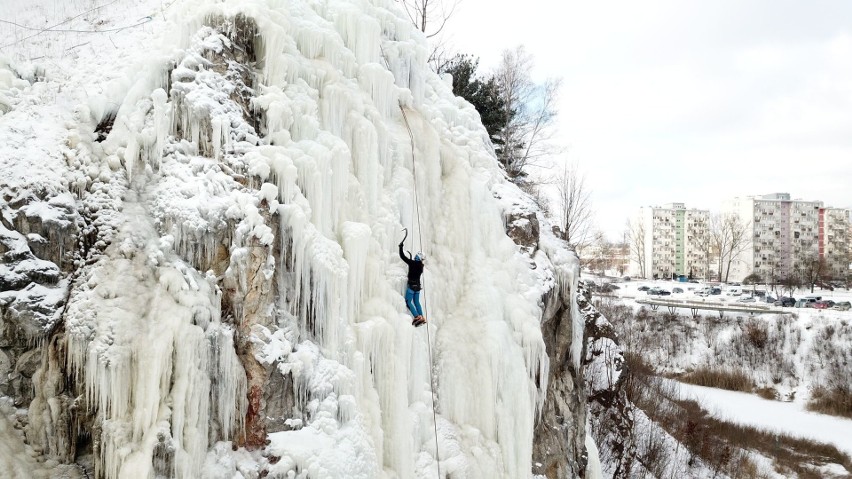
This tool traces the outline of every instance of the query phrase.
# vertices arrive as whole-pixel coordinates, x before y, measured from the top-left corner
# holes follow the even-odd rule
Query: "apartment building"
[[[820,258],[837,273],[848,267],[848,258],[840,258],[839,252],[847,250],[848,238],[840,232],[844,230],[848,231],[849,210],[834,208],[824,208],[822,202],[791,199],[789,193],[775,193],[761,196],[738,197],[726,203],[723,209],[727,213],[737,213],[748,227],[748,244],[745,249],[731,264],[729,280],[741,280],[751,273],[756,273],[764,280],[774,280],[801,273],[809,264]]]
[[[828,207],[820,209],[819,216],[819,256],[824,259],[824,276],[835,279],[840,279],[848,277],[850,273],[850,243],[852,239],[852,230],[850,230],[850,211],[846,209]]]
[[[598,241],[576,249],[580,259],[581,267],[592,271],[599,272],[621,276],[629,274],[629,255],[627,245],[619,242],[602,242]]]
[[[645,277],[671,278],[673,274],[702,278],[706,277],[709,265],[708,256],[708,232],[709,210],[687,209],[683,203],[671,203],[660,207],[642,207],[636,220],[643,234],[642,242],[644,246],[641,256],[633,255],[630,270],[633,275],[640,276],[642,270],[640,262],[644,263]]]

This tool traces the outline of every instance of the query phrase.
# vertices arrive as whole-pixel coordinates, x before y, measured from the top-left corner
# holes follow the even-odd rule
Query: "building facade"
[[[852,234],[850,222],[850,213],[849,209],[833,208],[822,208],[819,214],[819,256],[824,259],[824,275],[828,278],[838,280],[846,280],[850,274],[850,241],[852,241]]]
[[[641,241],[644,245],[640,259],[635,253],[631,261],[631,274],[638,276],[642,275],[640,261],[644,262],[645,278],[670,278],[674,275],[698,278],[705,278],[709,264],[708,257],[708,232],[709,210],[687,209],[683,203],[671,203],[660,207],[642,207],[636,220],[644,237]]]
[[[822,202],[791,199],[789,193],[776,193],[760,196],[738,197],[726,203],[724,211],[737,214],[748,227],[748,243],[742,253],[732,261],[729,280],[739,281],[754,272],[764,281],[777,281],[783,278],[796,275],[800,276],[814,264],[821,262],[823,270],[821,276],[826,277],[828,268],[838,274],[848,267],[848,258],[838,253],[848,250],[848,237],[840,232],[849,229],[849,210],[835,208],[824,208]]]

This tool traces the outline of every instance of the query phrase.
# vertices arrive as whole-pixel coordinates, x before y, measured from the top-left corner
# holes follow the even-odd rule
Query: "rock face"
[[[5,188],[2,192],[4,201],[0,206],[0,307],[0,378],[0,392],[13,398],[17,405],[29,403],[33,398],[33,376],[41,359],[41,349],[32,347],[47,338],[51,331],[60,321],[61,311],[66,300],[68,285],[68,273],[73,270],[80,219],[76,211],[75,202],[71,195],[42,192],[41,197],[28,190],[22,191]]]
[[[573,356],[582,350],[576,343],[582,340],[575,328],[580,324],[575,299],[577,286],[573,279],[579,274],[575,263],[561,264],[557,255],[568,255],[576,260],[576,256],[549,228],[541,229],[539,217],[541,213],[536,205],[529,198],[512,204],[504,218],[507,235],[520,247],[523,253],[530,256],[530,268],[536,268],[536,255],[543,255],[556,266],[557,272],[541,300],[543,307],[541,322],[542,335],[549,360],[548,378],[536,378],[540,383],[546,381],[547,387],[542,407],[535,424],[533,447],[533,473],[550,479],[584,477],[586,468],[587,454],[585,449],[587,396],[583,379],[583,365]],[[542,243],[549,246],[542,249]]]
[[[521,245],[530,255],[534,255],[538,248],[540,230],[538,217],[535,212],[528,212],[526,213],[518,213],[508,215],[506,223],[507,234],[519,245]]]
[[[542,322],[542,330],[551,362],[549,384],[543,410],[535,428],[534,456],[534,472],[550,479],[584,477],[586,466],[585,435],[586,413],[586,394],[581,373],[575,370],[570,357],[574,339],[572,330],[574,321],[572,303],[574,288],[556,287],[545,296],[544,301],[547,306]]]
[[[629,376],[629,371],[625,363],[624,354],[613,326],[592,305],[590,292],[580,285],[577,295],[577,300],[585,325],[584,379],[589,405],[590,432],[596,440],[600,453],[600,460],[604,469],[617,478],[630,477],[636,455],[633,408],[626,395],[625,384]]]
[[[260,344],[251,340],[254,330],[259,327],[269,327],[272,323],[271,305],[273,294],[273,269],[270,264],[270,250],[253,239],[250,245],[247,267],[235,270],[226,284],[226,292],[232,299],[232,303],[237,314],[237,352],[245,372],[247,383],[248,405],[243,432],[236,438],[239,445],[254,449],[261,448],[266,444],[267,426],[267,391],[271,367],[258,360]],[[293,414],[291,410],[282,412],[285,418]]]

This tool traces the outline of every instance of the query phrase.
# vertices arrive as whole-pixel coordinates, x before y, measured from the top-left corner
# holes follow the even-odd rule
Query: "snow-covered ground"
[[[667,299],[678,299],[702,301],[712,304],[726,304],[737,303],[741,298],[750,296],[753,290],[765,291],[768,295],[778,298],[781,291],[773,291],[765,285],[728,285],[715,282],[706,283],[702,282],[695,283],[664,280],[651,280],[635,279],[627,281],[616,278],[603,278],[597,275],[583,274],[581,279],[593,281],[597,283],[612,283],[620,288],[611,294],[633,299],[648,298],[655,298],[644,291],[638,291],[643,286],[660,288],[673,293],[669,296],[657,297]],[[797,299],[812,296],[819,296],[826,300],[839,301],[852,301],[852,291],[846,289],[824,290],[816,287],[812,293],[809,288],[798,289],[791,295]],[[845,318],[852,319],[852,311],[814,310],[810,308],[784,308],[783,311],[810,314],[822,312],[830,317]],[[720,295],[701,296],[695,293],[699,290],[711,285],[722,289]],[[731,291],[740,291],[739,295],[731,295]],[[676,288],[681,288],[683,292],[672,292]],[[760,298],[756,298],[758,304],[763,304]],[[782,296],[788,296],[789,292],[785,291]],[[742,303],[746,305],[755,303]]]
[[[699,310],[696,318],[688,307],[675,309],[675,315],[664,305],[654,311],[640,300],[685,301],[710,308],[722,306],[746,307],[760,303],[745,303],[737,301],[741,296],[729,294],[739,290],[748,296],[751,286],[721,285],[722,295],[701,296],[694,293],[707,285],[661,280],[636,280],[628,281],[583,274],[582,280],[598,284],[610,282],[619,288],[593,299],[617,329],[624,349],[639,355],[659,373],[676,375],[709,370],[724,373],[741,373],[752,380],[754,388],[776,393],[777,400],[764,399],[754,394],[683,384],[680,389],[684,399],[695,399],[712,414],[720,419],[832,444],[852,457],[852,419],[806,411],[814,388],[848,383],[852,353],[852,311],[771,306],[766,313],[752,315],[747,312],[724,311],[722,317],[713,309]],[[794,291],[793,297],[819,296],[836,301],[852,301],[852,292],[845,290],[803,290]],[[834,463],[819,472],[827,477],[846,477],[847,471]],[[670,291],[680,288],[684,291],[665,296],[650,295],[641,287],[655,287]],[[756,454],[752,454],[765,471],[771,471],[771,460]],[[755,286],[759,290],[770,291],[767,287]]]
[[[604,302],[614,298],[637,312],[642,309],[651,314],[649,306],[636,300],[686,300],[690,303],[674,310],[676,315],[664,319],[661,314],[669,314],[667,306],[660,306],[657,311],[659,320],[651,330],[640,322],[623,322],[619,325],[630,330],[625,340],[643,339],[646,358],[665,372],[679,374],[700,367],[722,367],[747,370],[758,387],[774,388],[781,399],[805,402],[810,398],[811,388],[826,383],[828,374],[848,370],[844,365],[852,358],[852,311],[772,306],[762,303],[768,309],[762,314],[737,311],[723,311],[722,316],[712,308],[722,306],[749,308],[760,306],[761,302],[743,303],[736,300],[742,297],[727,294],[730,290],[746,288],[722,286],[722,294],[703,297],[695,294],[704,284],[663,281],[623,281],[616,284],[619,289],[612,291],[612,298],[601,298]],[[845,290],[823,291],[816,289],[813,294],[808,290],[795,291],[794,297],[819,296],[836,301],[852,300],[852,292]],[[660,288],[670,291],[679,287],[684,291],[666,296],[650,295],[638,289],[643,286]],[[705,306],[694,319],[688,306],[694,304]]]
[[[680,388],[682,398],[696,400],[716,418],[740,424],[754,426],[763,429],[831,444],[852,457],[852,420],[807,411],[801,403],[768,400],[749,394],[681,383],[677,383]]]

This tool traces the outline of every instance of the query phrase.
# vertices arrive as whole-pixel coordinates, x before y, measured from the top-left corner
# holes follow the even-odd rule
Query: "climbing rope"
[[[412,164],[412,173],[414,182],[415,204],[415,213],[417,214],[411,218],[411,229],[413,232],[414,220],[416,216],[417,224],[418,242],[423,249],[422,232],[420,218],[419,198],[417,188],[416,164],[414,138],[404,109],[401,102],[397,102],[403,117],[406,128],[410,137]],[[441,478],[440,459],[437,426],[437,422],[436,405],[434,387],[434,374],[432,366],[432,358],[431,339],[429,323],[427,320],[426,325],[428,353],[429,359],[430,387],[432,403],[433,423],[435,438],[437,471],[439,479]],[[428,319],[428,311],[425,290],[426,292],[425,274],[422,279],[423,285],[423,309]],[[383,48],[380,44],[381,55],[389,72],[391,70]]]
[[[432,336],[429,331],[429,323],[427,320],[426,325],[426,344],[429,350],[429,389],[432,393],[432,425],[435,430],[435,460],[438,466],[438,478],[440,479],[441,475],[441,454],[438,448],[438,414],[435,409],[435,375],[432,369]],[[414,178],[414,209],[417,219],[417,239],[423,248],[423,231],[420,227],[420,199],[417,193],[417,163],[414,157],[414,136],[411,132],[411,127],[408,123],[408,117],[405,113],[405,110],[400,102],[399,109],[405,122],[405,127],[408,131],[408,136],[411,140],[411,173]],[[428,305],[426,301],[426,275],[423,275],[423,313],[429,318],[429,312]],[[414,216],[411,219],[411,229],[414,229]]]
[[[435,437],[437,470],[439,479],[441,478],[440,465],[440,457],[438,441],[437,423],[434,387],[434,376],[432,364],[432,358],[431,339],[429,321],[426,322],[428,354],[429,355],[430,387],[432,402],[433,422]],[[399,107],[409,134],[411,145],[412,167],[412,171],[414,182],[415,204],[415,208],[418,230],[418,239],[421,249],[423,246],[420,216],[419,198],[417,188],[417,180],[414,141],[412,132],[404,109],[399,102]],[[428,319],[428,310],[425,290],[426,292],[425,275],[423,277],[423,305],[424,313]],[[413,227],[414,217],[412,217],[412,231]]]

